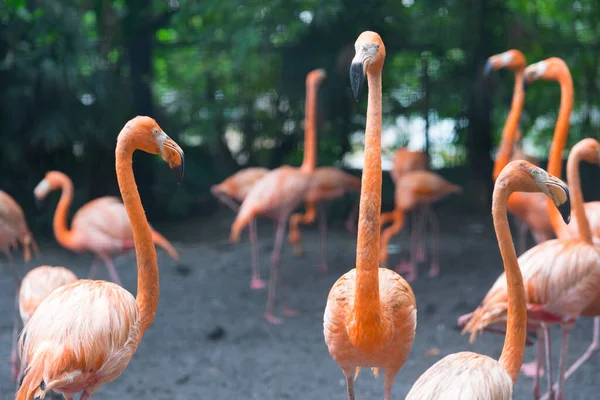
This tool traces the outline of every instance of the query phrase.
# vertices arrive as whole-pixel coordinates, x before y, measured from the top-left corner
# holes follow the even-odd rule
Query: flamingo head
[[[502,53],[489,57],[485,65],[483,73],[484,76],[488,76],[492,71],[500,69],[508,69],[514,71],[523,70],[526,66],[526,61],[524,56],[519,50],[513,49]]]
[[[560,81],[563,77],[570,76],[570,72],[568,66],[562,59],[556,57],[552,57],[547,59],[530,65],[525,69],[523,81],[524,88],[525,88],[534,81],[542,79],[547,80]]]
[[[46,198],[49,193],[53,191],[61,188],[65,184],[70,184],[70,179],[63,173],[59,171],[49,171],[41,181],[37,185],[34,190],[34,195],[39,205]]]
[[[120,135],[123,141],[134,140],[137,148],[151,154],[159,154],[172,170],[178,182],[181,183],[184,171],[184,155],[183,151],[178,144],[169,137],[152,118],[143,116],[138,116],[127,122]]]
[[[385,46],[381,38],[377,33],[370,31],[364,31],[358,38],[355,43],[355,56],[352,61],[350,68],[350,81],[354,96],[357,101],[360,90],[368,73],[382,70],[386,54]]]

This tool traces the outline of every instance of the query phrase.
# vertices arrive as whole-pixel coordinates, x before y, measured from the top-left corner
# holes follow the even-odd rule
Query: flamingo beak
[[[489,58],[486,63],[484,67],[483,74],[484,77],[488,77],[494,69],[493,59]]]
[[[569,224],[571,215],[570,194],[567,186],[564,182],[559,179],[555,178],[550,180],[547,182],[551,198],[559,211],[565,223]]]

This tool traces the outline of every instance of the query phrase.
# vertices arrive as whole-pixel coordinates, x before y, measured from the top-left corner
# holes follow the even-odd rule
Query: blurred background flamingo
[[[121,285],[121,281],[112,261],[112,256],[131,250],[134,244],[133,232],[123,203],[116,197],[102,197],[89,202],[79,209],[74,215],[69,229],[67,221],[67,217],[73,196],[73,184],[67,175],[58,171],[49,171],[43,180],[39,182],[34,191],[35,197],[41,201],[52,191],[60,189],[61,195],[54,215],[53,224],[54,235],[59,244],[71,251],[79,253],[84,252],[91,252],[95,257],[89,273],[90,278],[94,277],[97,268],[96,264],[99,258],[104,262],[111,278],[117,284]],[[178,260],[179,256],[177,252],[169,242],[155,230],[151,230],[154,243],[166,250],[173,259]]]

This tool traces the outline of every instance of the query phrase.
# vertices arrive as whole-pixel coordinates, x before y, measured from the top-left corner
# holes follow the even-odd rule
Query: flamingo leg
[[[83,391],[83,392],[80,397],[80,400],[87,400],[91,398],[91,396],[87,391]]]
[[[122,284],[119,276],[116,270],[113,262],[111,258],[108,256],[104,254],[98,254],[98,255],[104,262],[108,271],[109,275],[114,283],[119,284],[117,285],[122,286]]]
[[[558,387],[555,399],[558,400],[565,400],[564,393],[565,377],[568,352],[569,341],[570,337],[571,326],[564,326],[561,344],[561,351],[559,361],[559,366]]]
[[[518,220],[517,221],[518,226],[519,246],[519,255],[523,254],[527,249],[527,237],[528,227],[526,223],[522,221]]]
[[[592,342],[586,351],[567,371],[565,375],[565,380],[567,379],[582,365],[595,353],[600,349],[600,317],[595,317],[593,322],[594,326],[593,331],[593,338]]]
[[[356,225],[357,215],[359,208],[359,198],[354,204],[350,214],[349,214],[348,218],[345,223],[345,227],[348,232],[351,233],[355,233],[356,231]]]
[[[539,340],[543,335],[543,331],[539,331],[538,334],[537,352],[535,361],[531,363],[523,365],[521,369],[526,376],[533,377],[533,396],[535,400],[539,399],[540,395],[539,379],[541,375],[542,369],[542,361],[544,357],[544,352],[545,344],[544,340]]]
[[[425,257],[426,226],[427,215],[430,209],[426,206],[423,206],[414,211],[412,221],[413,226],[412,235],[413,245],[416,249],[416,261],[424,261]]]
[[[11,354],[10,358],[11,364],[11,371],[13,379],[18,382],[19,373],[20,369],[19,363],[17,355],[17,347],[19,328],[21,319],[19,315],[18,292],[15,297],[15,309],[13,321],[12,342]]]
[[[432,259],[429,274],[430,277],[436,277],[439,273],[439,258],[440,254],[439,245],[440,231],[439,226],[439,222],[435,213],[428,209],[427,211],[430,223],[432,227],[433,245]]]
[[[348,400],[354,400],[355,398],[354,394],[353,381],[352,373],[350,372],[349,374],[345,374],[347,387]]]
[[[551,346],[550,329],[548,325],[544,323],[541,324],[544,334],[543,339],[538,336],[538,340],[544,340],[545,346],[545,358],[547,373],[548,390],[550,393],[550,397],[554,397],[553,393],[552,380],[552,375],[553,377],[551,366]]]
[[[94,255],[93,261],[88,274],[88,279],[94,279],[95,275],[97,271],[97,266],[98,256]]]
[[[327,272],[328,268],[327,263],[326,236],[327,228],[327,224],[325,207],[323,205],[319,205],[318,208],[319,219],[318,221],[320,237],[320,258],[321,256],[320,264],[321,262],[320,269],[323,272]]]
[[[4,253],[6,256],[8,261],[9,269],[15,283],[15,287],[17,288],[16,292],[17,294],[20,287],[21,281],[13,261],[13,259],[9,249],[7,249]]]
[[[392,371],[386,370],[384,370],[384,400],[390,400],[391,398],[391,390],[395,377],[397,373],[397,370]]]
[[[253,219],[250,224],[249,229],[250,248],[251,250],[252,276],[250,284],[251,289],[256,290],[263,289],[266,285],[265,281],[260,278],[259,259],[258,239],[257,232],[257,226],[256,219]]]
[[[275,239],[271,259],[271,268],[268,289],[268,296],[266,306],[266,310],[264,315],[267,321],[273,324],[282,324],[283,320],[274,316],[275,297],[279,274],[280,260],[281,248],[282,248],[286,224],[286,218],[280,218],[277,222]]]

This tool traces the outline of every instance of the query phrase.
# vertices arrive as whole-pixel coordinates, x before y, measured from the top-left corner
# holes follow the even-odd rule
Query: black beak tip
[[[523,78],[522,83],[523,90],[526,91],[529,85],[529,84],[526,78]]]
[[[566,190],[566,194],[567,198],[565,202],[559,206],[558,207],[560,213],[563,219],[566,224],[569,224],[571,218],[571,214],[570,195],[567,188]]]
[[[39,198],[36,195],[35,198],[35,205],[38,210],[42,210],[44,208],[45,204],[44,200]]]
[[[359,97],[360,91],[365,78],[364,76],[363,65],[360,63],[352,63],[350,67],[350,81],[354,97],[357,102]]]
[[[490,60],[488,60],[485,65],[483,71],[483,75],[484,77],[488,77],[491,73],[493,70],[493,62]]]

